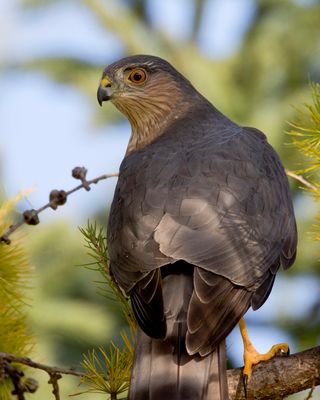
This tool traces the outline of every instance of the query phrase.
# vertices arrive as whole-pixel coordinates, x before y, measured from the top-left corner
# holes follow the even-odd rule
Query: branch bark
[[[230,400],[248,400],[252,399],[259,400],[279,400],[291,394],[296,393],[309,388],[312,388],[320,384],[320,346],[286,357],[282,356],[276,357],[269,361],[256,365],[253,370],[253,374],[247,389],[247,398],[245,397],[242,380],[242,368],[228,370],[227,374]]]
[[[245,396],[242,379],[242,368],[232,369],[227,371],[229,394],[230,400],[280,400],[289,395],[309,388],[311,389],[320,384],[320,346],[289,356],[282,356],[276,357],[269,361],[258,364],[254,367],[252,377],[247,388],[247,398]],[[26,365],[30,367],[43,370],[50,374],[68,374],[83,377],[85,373],[69,369],[53,367],[35,362],[28,358],[20,357],[5,353],[0,353],[0,360]]]
[[[61,374],[78,376],[79,377],[83,377],[85,374],[82,372],[71,369],[56,367],[51,366],[36,362],[31,359],[27,357],[23,357],[15,356],[15,355],[3,352],[0,352],[0,362],[4,362],[20,364],[28,366],[32,368],[43,370],[49,374]]]

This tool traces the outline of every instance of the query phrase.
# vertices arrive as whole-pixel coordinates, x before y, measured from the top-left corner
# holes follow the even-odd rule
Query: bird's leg
[[[239,325],[240,331],[244,345],[244,363],[243,376],[245,392],[246,392],[246,388],[252,374],[252,369],[253,365],[257,364],[261,361],[266,361],[274,357],[276,355],[281,354],[289,355],[289,347],[287,343],[282,343],[272,346],[268,352],[264,354],[260,354],[255,348],[251,342],[249,338],[247,329],[243,318],[240,318]]]

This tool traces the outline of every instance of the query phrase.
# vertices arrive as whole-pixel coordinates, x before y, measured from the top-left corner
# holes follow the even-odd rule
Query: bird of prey
[[[256,353],[249,341],[242,318],[250,306],[255,310],[261,306],[270,294],[279,266],[288,269],[295,259],[297,242],[296,225],[287,177],[278,156],[259,130],[237,125],[220,112],[196,90],[190,82],[164,59],[147,55],[135,55],[120,60],[104,68],[97,94],[99,103],[109,100],[130,120],[132,131],[126,153],[121,165],[110,213],[107,237],[111,273],[118,284],[130,298],[134,314],[139,326],[136,341],[134,362],[129,392],[129,400],[224,400],[228,399],[226,373],[225,338],[239,321],[245,345],[245,376],[250,377],[252,364],[268,357]],[[287,351],[287,344],[275,346],[269,357],[280,349]]]

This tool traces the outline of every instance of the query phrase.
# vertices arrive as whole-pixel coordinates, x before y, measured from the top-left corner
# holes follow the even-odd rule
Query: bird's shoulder
[[[216,179],[222,175],[218,172],[238,175],[246,178],[264,173],[270,156],[277,160],[276,154],[268,143],[264,134],[256,129],[239,126],[233,123],[222,121],[214,122],[204,119],[185,118],[172,125],[169,130],[155,141],[144,148],[127,155],[122,162],[120,169],[120,178],[123,185],[132,184],[136,185],[146,182],[149,186],[160,181],[167,182],[171,179],[175,179],[175,186],[180,185],[177,181],[179,177],[189,178],[202,176],[207,179]]]

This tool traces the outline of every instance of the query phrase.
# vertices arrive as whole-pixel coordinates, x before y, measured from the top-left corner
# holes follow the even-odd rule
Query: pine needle
[[[32,274],[32,269],[29,264],[18,241],[13,245],[8,245],[2,242],[0,244],[0,343],[0,352],[5,352],[14,354],[19,356],[25,356],[30,353],[33,346],[33,341],[27,329],[27,320],[25,310],[28,299],[26,295],[26,289],[30,287],[30,282]],[[0,235],[7,229],[11,223],[10,219],[11,213],[15,205],[26,193],[22,193],[14,198],[4,203],[0,207]],[[1,400],[7,400],[12,399],[11,391],[13,390],[11,382],[8,377],[1,379],[0,375],[0,396]]]
[[[320,185],[319,181],[320,165],[320,84],[318,83],[311,84],[312,100],[312,104],[304,104],[304,109],[299,111],[299,115],[300,117],[298,121],[290,124],[292,128],[288,133],[292,138],[292,145],[304,156],[305,160],[300,169],[294,171],[297,175],[307,174],[309,185],[304,185],[304,188],[313,196],[316,201],[320,201]],[[320,219],[317,218],[312,230],[313,235],[316,240],[320,240]]]
[[[87,268],[98,271],[102,275],[102,280],[95,282],[99,284],[100,293],[104,295],[109,300],[120,306],[121,311],[131,329],[135,330],[136,323],[133,316],[131,307],[128,299],[114,280],[110,272],[107,247],[106,235],[103,227],[97,227],[96,222],[91,223],[89,221],[86,228],[79,228],[84,237],[86,243],[85,246],[88,250],[88,255],[93,258],[94,262],[83,265]]]
[[[88,390],[82,393],[107,393],[113,398],[117,398],[117,396],[127,392],[129,387],[132,363],[133,349],[130,341],[127,336],[124,340],[124,344],[130,344],[129,347],[125,346],[121,349],[112,342],[111,342],[108,353],[103,348],[99,347],[99,354],[97,354],[95,350],[90,351],[88,355],[85,355],[82,364],[83,369],[85,370],[85,376],[81,378],[82,382],[90,386]]]
[[[98,271],[101,275],[101,280],[95,282],[99,285],[100,293],[110,301],[119,307],[127,322],[129,327],[129,333],[121,332],[122,344],[121,348],[111,341],[108,351],[100,347],[98,351],[92,350],[85,356],[82,365],[86,375],[80,381],[88,385],[89,389],[73,395],[85,393],[105,393],[109,394],[111,400],[118,399],[118,396],[124,394],[128,391],[134,352],[134,338],[136,325],[128,299],[115,282],[110,272],[108,257],[105,231],[103,227],[98,228],[96,223],[92,223],[88,222],[87,227],[79,229],[84,237],[88,254],[92,257],[93,261],[85,265],[86,268]]]
[[[297,148],[302,155],[306,158],[304,167],[303,167],[296,171],[297,174],[301,174],[319,172],[320,166],[320,84],[315,83],[311,85],[313,104],[304,104],[304,109],[299,112],[300,117],[298,121],[289,123],[292,129],[287,133],[292,137],[292,145]]]

